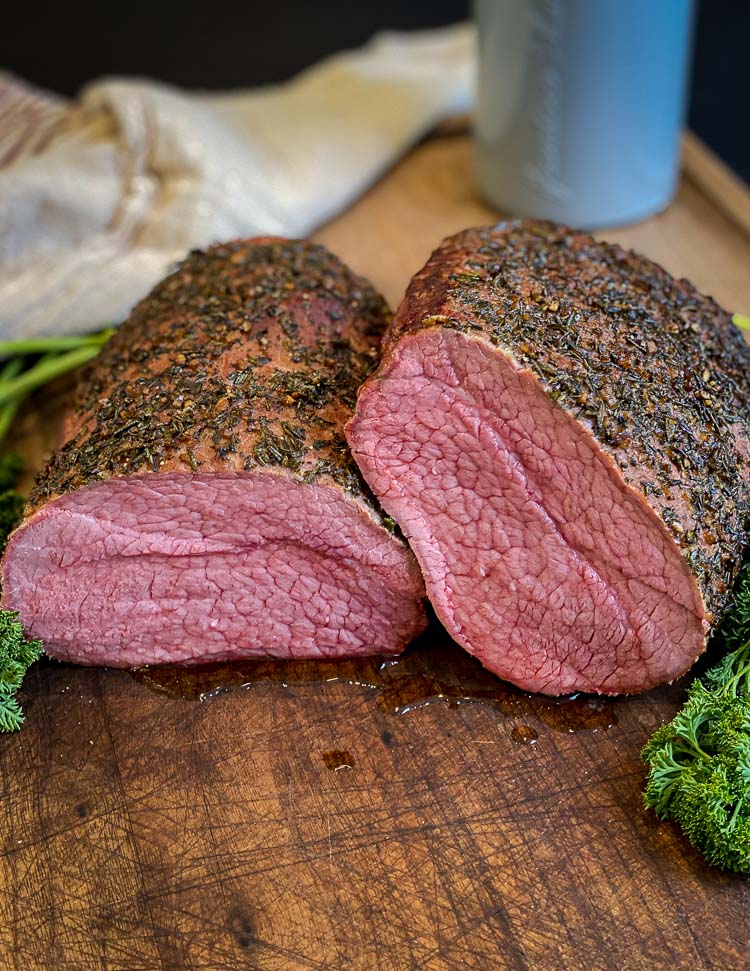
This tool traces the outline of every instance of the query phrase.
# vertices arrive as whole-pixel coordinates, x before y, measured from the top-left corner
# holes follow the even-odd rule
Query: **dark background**
[[[449,23],[468,16],[469,0],[380,0],[374,3],[346,0],[268,0],[264,3],[196,0],[165,0],[113,2],[109,0],[74,0],[49,4],[38,0],[32,4],[5,3],[0,21],[0,65],[27,79],[71,96],[91,78],[112,73],[149,75],[186,87],[217,88],[254,85],[283,80],[329,53],[365,42],[378,28],[417,28]],[[702,0],[698,7],[693,84],[688,124],[750,182],[750,128],[746,106],[750,89],[750,0]]]

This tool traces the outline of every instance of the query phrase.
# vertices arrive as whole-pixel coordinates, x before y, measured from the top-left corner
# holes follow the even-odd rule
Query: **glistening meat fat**
[[[451,635],[491,670],[526,689],[554,694],[578,690],[613,693],[642,691],[684,673],[704,649],[707,633],[721,616],[743,551],[750,496],[748,445],[750,351],[728,316],[712,301],[645,258],[551,224],[515,220],[492,228],[468,230],[444,241],[412,281],[388,334],[381,364],[362,389],[347,434],[354,457],[385,510],[399,522],[421,565],[429,598]]]
[[[382,297],[319,245],[273,239],[239,241],[192,254],[138,306],[85,374],[65,430],[66,440],[40,476],[20,527],[12,534],[3,563],[3,607],[17,610],[29,634],[42,639],[49,654],[74,662],[115,666],[231,659],[244,656],[331,657],[397,652],[424,627],[423,587],[416,562],[367,494],[342,435],[360,383],[376,364],[378,344],[389,315]]]

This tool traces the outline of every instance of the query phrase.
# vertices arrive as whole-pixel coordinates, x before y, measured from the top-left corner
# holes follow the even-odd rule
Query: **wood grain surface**
[[[642,809],[640,748],[657,725],[672,716],[684,695],[680,685],[616,702],[591,724],[560,718],[538,699],[491,689],[435,628],[401,665],[359,679],[347,668],[300,680],[294,673],[199,701],[158,694],[126,672],[75,668],[50,662],[34,668],[21,695],[29,722],[19,734],[0,737],[0,966],[14,970],[279,969],[624,969],[747,968],[749,882],[707,868],[673,826],[659,823]],[[423,143],[351,210],[317,234],[334,251],[381,287],[393,303],[442,235],[497,218],[473,194],[469,139],[458,135]],[[750,240],[688,172],[673,207],[646,223],[602,235],[641,249],[679,275],[687,275],[731,310],[750,311]],[[65,388],[29,409],[18,427],[17,443],[32,468],[52,442]],[[440,700],[439,694],[482,694],[485,701]],[[386,680],[395,693],[368,686]]]

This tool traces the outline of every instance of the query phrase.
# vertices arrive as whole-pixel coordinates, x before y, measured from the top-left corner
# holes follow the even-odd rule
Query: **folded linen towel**
[[[410,145],[444,117],[470,108],[473,84],[473,33],[467,24],[428,32],[380,34],[361,50],[335,55],[283,85],[230,93],[187,93],[154,81],[116,78],[94,82],[70,105],[6,76],[0,79],[0,338],[84,332],[122,319],[172,263],[191,249],[221,239],[254,234],[305,235],[351,203]]]

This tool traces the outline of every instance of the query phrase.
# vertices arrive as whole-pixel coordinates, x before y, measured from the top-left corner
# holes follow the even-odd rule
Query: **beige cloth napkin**
[[[0,78],[0,334],[2,338],[82,332],[123,320],[131,307],[189,249],[223,239],[253,234],[305,235],[351,203],[414,141],[447,115],[469,109],[473,85],[473,33],[467,24],[428,32],[378,35],[364,49],[333,56],[287,83],[269,88],[221,94],[187,93],[150,80],[106,79],[87,86],[73,105],[35,90],[9,77]]]

